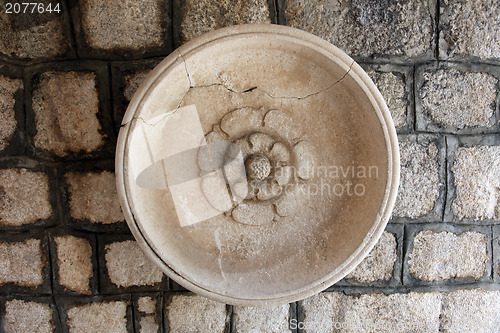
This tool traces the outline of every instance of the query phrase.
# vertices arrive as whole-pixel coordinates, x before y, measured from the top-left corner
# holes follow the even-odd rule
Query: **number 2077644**
[[[40,14],[47,13],[60,13],[61,11],[59,3],[52,4],[52,3],[45,4],[43,3],[32,2],[12,3],[9,2],[5,4],[5,13],[10,14],[18,14],[25,13],[32,14],[36,13]]]

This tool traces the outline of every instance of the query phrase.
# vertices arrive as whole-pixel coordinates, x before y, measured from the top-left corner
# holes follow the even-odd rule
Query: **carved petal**
[[[306,199],[306,194],[304,191],[303,184],[296,185],[294,184],[285,187],[282,195],[277,199],[275,203],[277,214],[282,217],[291,215],[295,213],[300,207],[302,207]]]
[[[265,182],[259,189],[258,193],[257,194],[257,199],[263,201],[268,200],[273,198],[279,194],[281,190],[281,187],[275,182]]]
[[[227,190],[226,184],[222,176],[216,176],[208,175],[203,178],[202,183],[202,190],[205,195],[205,197],[212,207],[222,212],[232,209],[232,203],[231,199]]]
[[[295,155],[296,159],[297,175],[301,178],[306,180],[312,178],[314,174],[314,167],[315,163],[314,152],[314,147],[309,142],[305,141],[301,141],[293,147],[293,151]]]
[[[217,147],[216,145],[212,146],[207,146],[212,143],[217,142],[223,142],[227,140],[227,137],[223,133],[211,131],[205,136],[205,140],[207,144],[200,147],[198,151],[198,155],[197,159],[200,169],[204,171],[213,171],[217,169],[221,165],[214,165],[213,154],[214,152],[210,150]]]
[[[272,145],[275,141],[272,137],[266,134],[262,133],[255,133],[251,135],[250,134],[249,140],[252,145],[253,151],[256,152],[269,152],[270,149]]]
[[[288,140],[292,140],[296,139],[300,137],[300,125],[294,121],[292,117],[288,114],[283,111],[279,110],[271,110],[264,116],[264,124],[266,128],[269,128],[275,131]]]
[[[231,137],[238,137],[243,135],[249,132],[257,131],[261,128],[262,124],[262,115],[259,110],[248,107],[244,108],[238,109],[227,114],[222,118],[220,126],[223,131]]]
[[[250,146],[250,144],[246,138],[240,138],[235,141],[234,144],[238,145],[242,153],[244,159],[249,155],[252,153],[252,149]]]
[[[277,169],[274,174],[274,179],[277,183],[277,184],[281,186],[289,183],[292,176],[292,167],[288,166],[282,166],[284,167],[277,168]]]
[[[276,142],[273,146],[271,150],[269,155],[271,159],[272,160],[278,162],[285,162],[289,161],[290,157],[290,154],[286,146],[280,142]]]
[[[236,221],[244,224],[253,225],[263,225],[271,223],[274,218],[274,213],[272,205],[261,204],[250,202],[246,202],[240,204],[234,208],[232,212],[232,216]]]

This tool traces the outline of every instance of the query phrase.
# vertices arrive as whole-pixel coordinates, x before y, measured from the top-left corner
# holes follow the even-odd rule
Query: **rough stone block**
[[[290,308],[288,304],[271,307],[239,307],[241,306],[234,307],[233,312],[236,331],[241,333],[248,332],[271,332],[275,333],[282,332],[292,332],[289,328],[289,314]]]
[[[460,0],[446,0],[440,2],[440,26],[439,45],[440,57],[444,59],[459,59],[468,58],[493,59],[500,60],[500,26],[497,24],[500,19],[500,7],[497,1],[483,0],[472,1]]]
[[[88,304],[71,306],[67,311],[67,325],[70,332],[127,332],[127,317],[128,305],[126,301],[104,301],[102,302],[96,302]]]
[[[161,303],[161,299],[156,295],[154,296],[141,296],[137,298],[137,304],[136,309],[137,311],[135,316],[136,320],[136,324],[139,328],[139,332],[143,333],[147,333],[158,332],[160,329],[160,319],[157,315],[162,311],[157,311]]]
[[[15,95],[17,91],[23,88],[23,83],[21,79],[11,78],[0,74],[0,151],[4,150],[10,144],[16,129],[19,125],[16,119],[16,102]]]
[[[103,128],[98,116],[99,112],[99,99],[97,73],[91,72],[71,71],[67,72],[57,71],[49,71],[35,76],[35,83],[32,99],[32,107],[35,119],[36,133],[34,140],[35,147],[62,157],[68,156],[70,153],[77,154],[94,152],[105,144],[107,135],[103,132]]]
[[[365,294],[358,297],[354,296],[347,296],[341,293],[333,292],[322,293],[302,301],[302,306],[304,313],[304,321],[301,323],[305,332],[310,333],[342,331],[343,332],[438,332],[440,325],[439,313],[441,306],[441,293],[417,293],[384,295],[380,294]]]
[[[11,300],[6,302],[5,307],[5,314],[3,320],[3,327],[6,333],[15,332],[26,332],[49,333],[54,332],[56,325],[53,316],[53,310],[50,304],[16,299]]]
[[[76,15],[78,7],[81,20],[80,25],[77,25],[76,30],[81,32],[89,48],[96,50],[111,51],[141,51],[146,53],[166,46],[167,32],[169,28],[168,8],[169,1],[158,0],[150,1],[128,1],[110,2],[105,0],[91,1],[79,1],[74,10]]]
[[[17,227],[48,219],[52,216],[52,208],[50,200],[50,192],[49,179],[46,173],[42,172],[36,172],[23,168],[12,168],[10,169],[4,169],[0,170],[0,226]]]
[[[498,94],[497,86],[499,81],[497,76],[485,71],[471,71],[465,66],[448,66],[442,65],[438,67],[433,65],[420,68],[417,72],[417,130],[457,133],[465,133],[491,131],[497,127],[495,119],[496,101]]]
[[[385,230],[379,241],[368,255],[350,274],[346,276],[346,279],[353,279],[361,283],[369,283],[381,280],[391,280],[395,263],[397,259],[397,243],[395,235]]]
[[[19,286],[33,288],[41,286],[44,282],[44,269],[48,263],[40,239],[28,238],[23,241],[13,242],[0,241],[0,286],[7,284],[12,284]]]
[[[105,246],[105,255],[106,267],[109,279],[116,287],[151,286],[159,285],[163,279],[163,274],[159,268],[148,258],[140,248],[136,241],[130,240],[110,243]]]
[[[180,32],[180,43],[186,42],[194,37],[209,31],[228,26],[249,23],[271,23],[269,3],[267,0],[256,0],[244,1],[240,0],[234,1],[224,0],[220,1],[194,0],[176,0],[175,5],[179,8],[181,13]]]
[[[120,222],[124,220],[118,200],[114,173],[110,171],[101,171],[99,172],[69,172],[65,174],[65,180],[68,185],[70,213],[71,217],[77,220],[87,220],[92,223],[105,224],[110,224]]]
[[[435,1],[421,1],[413,0],[402,3],[398,2],[378,1],[371,2],[352,0],[343,2],[322,0],[309,1],[293,0],[285,0],[285,17],[289,26],[305,30],[322,37],[351,55],[365,58],[385,56],[395,56],[399,58],[431,58],[435,35],[433,25],[435,6]]]
[[[411,78],[408,78],[406,73],[394,72],[390,71],[386,72],[372,70],[368,70],[367,73],[376,85],[386,102],[397,130],[405,129],[409,127],[408,115],[409,111],[409,91],[407,82],[405,82]]]
[[[417,136],[400,136],[400,163],[401,167],[400,182],[396,203],[392,214],[393,218],[411,220],[419,218],[436,219],[440,219],[442,214],[443,198],[444,194],[440,192],[444,185],[444,152],[442,140],[436,137],[424,135]]]
[[[178,294],[172,296],[169,304],[167,307],[166,317],[170,332],[186,333],[195,332],[217,332],[224,333],[227,319],[226,307],[225,304],[214,301],[201,296]]]
[[[91,278],[93,277],[92,256],[92,248],[88,240],[70,235],[65,235],[63,236],[54,237],[54,241],[56,245],[59,283],[63,288],[83,294],[91,294]]]
[[[478,279],[484,276],[488,271],[486,266],[489,261],[487,246],[489,239],[484,233],[474,231],[470,231],[459,234],[445,231],[441,232],[435,232],[431,230],[425,230],[417,233],[413,239],[413,247],[408,259],[409,271],[416,279],[428,281],[441,281],[453,278],[464,278],[471,277],[474,279]]]
[[[486,291],[479,289],[474,290],[460,290],[453,292],[446,293],[443,299],[441,314],[442,327],[448,332],[500,332],[500,321],[499,317],[500,309],[500,291]]]
[[[4,5],[0,14],[0,31],[2,31],[2,37],[0,40],[0,53],[10,58],[18,58],[23,60],[60,57],[65,55],[70,51],[69,32],[68,27],[64,24],[64,20],[67,15],[64,2],[60,4],[61,13],[48,13],[40,14],[37,12],[31,15],[31,6],[26,14],[7,13]],[[52,2],[53,7],[56,2]]]
[[[454,193],[450,191],[449,196],[449,202],[451,202],[451,211],[454,217],[464,221],[471,220],[500,220],[500,205],[499,198],[500,178],[500,140],[493,146],[482,145],[480,142],[476,145],[466,146],[460,145],[449,138],[448,143],[449,150],[454,151],[454,159],[450,164],[452,176],[452,180],[451,184],[455,189]]]

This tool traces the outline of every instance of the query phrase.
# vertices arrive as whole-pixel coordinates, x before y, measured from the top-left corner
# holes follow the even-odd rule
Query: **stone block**
[[[285,305],[270,307],[245,307],[237,306],[233,308],[233,318],[234,322],[233,324],[237,332],[241,333],[262,332],[278,333],[285,332],[292,332],[289,328],[290,313],[290,308],[289,304],[283,304]]]
[[[385,231],[384,232],[376,245],[364,260],[350,273],[346,277],[346,279],[352,279],[360,283],[371,283],[379,281],[388,281],[392,279],[395,264],[398,256],[397,251],[398,246],[396,236],[392,233]]]
[[[4,57],[12,59],[33,60],[52,58],[59,58],[72,55],[71,51],[70,30],[67,24],[68,13],[64,2],[59,2],[60,13],[53,12],[40,14],[37,9],[34,13],[31,13],[32,7],[27,8],[27,13],[14,13],[14,9],[10,14],[6,12],[6,7],[2,5],[2,10],[0,13],[0,29],[2,32],[2,37],[0,40],[0,52]],[[46,5],[48,5],[48,1],[41,1]],[[56,4],[52,1],[52,8]],[[23,5],[20,10],[23,11],[24,7]]]
[[[500,60],[500,27],[497,22],[500,20],[500,7],[497,2],[486,0],[469,1],[463,0],[446,0],[440,2],[440,23],[439,46],[439,56],[443,59],[463,59]]]
[[[0,169],[0,226],[5,227],[20,227],[43,221],[49,219],[53,214],[50,191],[50,182],[47,173],[39,171],[35,171],[24,168],[11,168],[7,169]]]
[[[8,292],[39,292],[41,293],[50,291],[49,273],[50,269],[48,259],[48,252],[44,239],[36,235],[12,234],[3,233],[0,242],[0,290]]]
[[[60,286],[65,290],[73,291],[80,294],[90,294],[92,291],[92,279],[94,275],[94,271],[92,263],[92,257],[93,251],[90,241],[87,239],[70,235],[61,235],[53,238],[56,247],[57,267],[57,280]]]
[[[97,55],[101,57],[110,57],[117,56],[121,58],[133,58],[167,53],[171,39],[168,33],[170,29],[170,21],[169,14],[170,1],[166,0],[140,1],[129,1],[111,2],[103,0],[93,1],[78,1],[72,9],[75,19],[75,32],[83,40],[79,48],[80,52],[87,55]]]
[[[69,208],[71,217],[76,220],[84,220],[89,221],[94,224],[104,224],[104,225],[122,222],[124,219],[118,200],[116,186],[115,177],[113,172],[104,170],[105,171],[95,171],[79,172],[71,171],[66,173],[64,178],[68,186],[69,200]]]
[[[162,303],[161,294],[144,294],[134,295],[134,317],[136,325],[136,330],[142,333],[146,333],[161,332],[162,323],[161,314]]]
[[[101,279],[102,287],[110,291],[123,290],[123,288],[128,288],[142,290],[158,290],[163,286],[164,276],[162,272],[146,255],[141,249],[135,240],[124,239],[124,237],[110,238],[104,237],[102,242],[104,253],[103,263],[105,268],[102,272],[104,277]]]
[[[410,267],[410,272],[418,279],[430,281],[440,281],[452,278],[472,277],[477,279],[483,276],[486,271],[486,265],[488,258],[486,251],[486,236],[478,232],[466,232],[460,235],[448,232],[444,232],[436,233],[432,231],[422,231],[417,234],[413,240],[413,251],[410,255],[409,263]]]
[[[3,329],[5,333],[22,332],[53,333],[57,326],[54,317],[55,312],[52,305],[46,302],[39,302],[39,299],[28,300],[16,299],[11,299],[5,303],[5,313],[3,317]]]
[[[441,219],[444,202],[445,174],[445,151],[443,139],[439,137],[430,135],[400,135],[399,138],[401,172],[400,173],[400,183],[396,201],[392,215],[393,221],[403,221],[410,222],[422,220],[427,221],[437,220]]]
[[[478,288],[473,290],[458,290],[453,292],[445,293],[442,302],[441,316],[442,328],[446,330],[445,332],[496,332],[500,331],[500,320],[498,315],[500,312],[500,291],[485,291]]]
[[[312,1],[284,0],[284,12],[287,25],[308,31],[332,43],[352,56],[367,58],[391,57],[394,59],[423,58],[427,59],[432,57],[435,37],[434,19],[435,7],[435,1],[423,1],[411,0],[404,3],[384,1],[367,2],[354,0],[346,1],[336,1],[318,0]]]
[[[13,143],[14,136],[17,129],[24,126],[18,122],[18,110],[20,105],[22,105],[20,98],[23,91],[23,83],[21,79],[9,77],[9,76],[0,74],[0,151],[3,151]]]
[[[302,326],[304,332],[308,333],[312,332],[317,333],[341,331],[342,332],[438,332],[440,325],[440,312],[442,295],[436,292],[432,293],[417,293],[382,295],[384,294],[363,294],[359,296],[348,296],[338,292],[324,292],[300,302],[304,313],[304,320],[297,324]]]
[[[34,115],[35,129],[36,133],[33,139],[36,148],[59,157],[65,157],[78,154],[88,155],[103,147],[108,139],[100,117],[99,84],[106,84],[106,82],[99,82],[97,73],[82,71],[47,71],[35,76],[32,97],[32,108]]]
[[[411,87],[412,75],[409,69],[404,67],[400,68],[392,66],[382,65],[364,65],[363,67],[376,85],[385,100],[390,112],[397,132],[407,130],[412,125],[411,112],[411,95],[410,97]]]
[[[201,296],[189,294],[176,294],[171,297],[167,306],[165,315],[169,332],[187,333],[194,332],[217,332],[224,333],[227,321],[228,323],[228,317],[225,304],[211,300]]]
[[[271,11],[268,0],[254,0],[246,1],[238,0],[234,1],[224,0],[220,1],[198,0],[175,0],[174,5],[180,13],[180,22],[173,22],[178,26],[179,34],[177,43],[182,44],[195,37],[209,31],[228,26],[241,24],[256,23],[271,23]]]
[[[500,219],[500,206],[499,197],[500,177],[500,138],[496,135],[486,136],[448,137],[447,142],[449,155],[448,160],[448,203],[445,220],[463,223],[498,223]]]
[[[90,299],[88,304],[79,304],[67,306],[66,315],[66,324],[69,332],[129,332],[128,328],[131,326],[129,322],[130,314],[130,305],[128,301],[124,300],[110,300]]]
[[[498,86],[500,71],[492,66],[473,67],[455,64],[431,64],[419,68],[416,73],[417,91],[416,101],[417,123],[417,130],[426,131],[464,134],[490,132],[498,130],[498,125],[496,119],[497,100],[499,95]]]

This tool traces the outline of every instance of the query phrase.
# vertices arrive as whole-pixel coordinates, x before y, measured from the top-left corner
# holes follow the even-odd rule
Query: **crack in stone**
[[[348,70],[344,74],[342,77],[327,87],[323,88],[318,91],[308,94],[304,96],[275,96],[268,92],[262,89],[257,86],[255,86],[239,91],[231,88],[222,83],[216,83],[201,85],[193,85],[190,74],[187,67],[187,63],[185,59],[183,54],[178,50],[177,51],[181,59],[182,59],[187,79],[189,83],[189,87],[182,97],[177,106],[173,111],[168,114],[169,116],[175,114],[180,108],[184,100],[187,95],[192,89],[199,88],[205,88],[217,86],[223,87],[223,88],[232,93],[239,94],[243,94],[251,92],[255,90],[259,91],[267,96],[272,99],[288,99],[303,100],[320,94],[332,88],[344,79],[350,72],[355,61],[353,60],[349,66]],[[128,124],[133,120],[140,120],[144,123],[153,126],[154,126],[158,123],[150,123],[143,118],[139,116],[134,116],[131,120],[125,124],[122,124],[121,128],[122,127]]]

